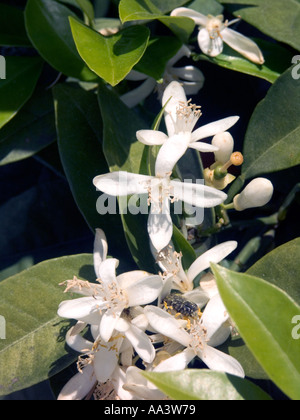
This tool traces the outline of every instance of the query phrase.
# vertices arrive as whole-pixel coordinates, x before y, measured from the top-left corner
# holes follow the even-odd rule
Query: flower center
[[[98,293],[104,300],[106,305],[106,309],[114,312],[120,309],[128,306],[128,297],[125,291],[120,288],[117,282],[113,281],[109,283],[104,282],[100,279],[97,279],[101,286],[98,286]]]
[[[177,107],[176,114],[177,116],[175,125],[175,129],[177,134],[182,133],[187,133],[185,132],[191,133],[202,114],[201,107],[191,103],[191,99],[187,102],[179,102],[179,106]]]
[[[216,17],[209,15],[209,19],[207,23],[206,28],[209,33],[211,39],[215,39],[216,38],[221,37],[221,32],[227,25],[223,23],[223,16],[221,15]]]
[[[194,320],[189,326],[189,330],[190,338],[189,348],[193,350],[196,355],[199,350],[202,351],[206,345],[207,341],[207,331],[205,327],[198,320]]]

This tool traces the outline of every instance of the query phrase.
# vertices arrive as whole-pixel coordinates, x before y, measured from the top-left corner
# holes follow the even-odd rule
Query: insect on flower
[[[171,293],[165,297],[163,301],[164,305],[167,310],[173,310],[178,314],[182,315],[185,317],[190,317],[194,318],[202,315],[199,308],[197,304],[187,299],[182,295],[178,293]]]

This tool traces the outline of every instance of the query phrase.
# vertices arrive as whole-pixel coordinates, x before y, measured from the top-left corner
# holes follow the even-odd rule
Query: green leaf
[[[293,0],[239,0],[220,0],[221,3],[228,5],[233,5],[232,10],[236,16],[240,17],[244,20],[257,28],[264,33],[278,41],[284,42],[298,50],[300,50],[300,5],[299,1]]]
[[[162,373],[154,372],[143,372],[143,375],[169,397],[174,400],[183,400],[181,401],[198,400],[206,401],[231,400],[241,401],[246,400],[272,400],[269,396],[257,386],[246,380],[235,376],[219,372],[216,372],[204,369],[186,369],[186,370]]]
[[[97,228],[102,228],[107,234],[110,241],[110,251],[116,258],[125,257],[127,256],[124,250],[125,237],[122,242],[122,224],[119,215],[101,215],[97,212],[96,205],[99,195],[92,182],[94,177],[109,171],[102,148],[102,138],[103,128],[96,95],[95,93],[85,91],[67,84],[59,84],[54,89],[55,109],[59,151],[62,163],[73,195],[78,207],[89,226],[93,231]]]
[[[222,14],[224,9],[222,5],[219,4],[217,0],[192,0],[186,7],[199,12],[205,15],[209,15],[217,16],[221,14]]]
[[[78,53],[72,35],[68,19],[70,16],[75,17],[77,16],[65,6],[53,0],[29,0],[25,10],[25,20],[27,33],[32,43],[42,57],[53,67],[60,72],[69,76],[83,80],[95,80],[96,76],[84,63]]]
[[[173,0],[175,1],[170,0],[162,2],[153,0],[120,0],[119,10],[120,18],[123,23],[139,20],[144,20],[148,21],[157,19],[167,26],[182,42],[187,43],[195,27],[195,24],[193,20],[185,17],[177,17],[165,16],[165,14],[179,6],[184,4],[187,2]]]
[[[148,43],[149,35],[149,30],[143,26],[131,26],[113,35],[106,37],[79,22],[79,21],[70,17],[70,22],[74,39],[79,53],[88,66],[100,77],[113,86],[121,82],[138,62],[144,54]]]
[[[12,119],[32,95],[42,70],[43,63],[40,58],[32,57],[18,57],[10,56],[6,58],[6,79],[0,81],[0,128],[1,128]]]
[[[246,344],[269,376],[282,391],[292,399],[300,399],[300,372],[299,349],[299,341],[295,340],[292,335],[293,328],[292,319],[300,314],[300,307],[283,291],[277,287],[259,278],[230,271],[222,267],[212,264],[212,269],[215,276],[221,297],[230,315]]]
[[[46,261],[5,280],[0,283],[0,314],[6,319],[6,340],[0,340],[0,395],[6,395],[16,391],[36,384],[56,374],[70,364],[76,359],[76,355],[65,346],[65,335],[71,324],[69,320],[60,319],[57,315],[58,304],[67,298],[58,284],[76,276],[86,280],[95,281],[95,276],[93,266],[93,256],[86,254],[79,255],[64,257]]]
[[[24,21],[24,14],[22,10],[15,8],[5,4],[0,4],[0,46],[22,46],[26,47],[31,45],[26,33]]]
[[[280,45],[269,42],[268,41],[255,39],[256,42],[263,52],[265,59],[265,63],[262,65],[258,65],[246,59],[228,46],[224,45],[224,52],[216,57],[210,57],[202,54],[193,56],[195,60],[205,60],[224,68],[264,79],[271,83],[274,83],[286,69],[290,67],[293,54],[291,53]],[[280,56],[281,60],[278,60],[278,56]]]
[[[245,162],[242,169],[242,175],[244,179],[252,178],[258,175],[283,170],[300,164],[300,85],[298,80],[293,79],[292,74],[293,67],[282,75],[271,88],[263,101],[256,108],[248,126],[244,144],[244,148]]]
[[[300,239],[298,238],[279,247],[265,256],[254,265],[247,271],[247,274],[262,278],[270,283],[275,285],[283,290],[296,301],[299,306],[300,304],[300,290],[299,286],[300,270],[299,262],[300,248]]]
[[[136,136],[136,132],[141,129],[145,129],[146,125],[132,110],[127,108],[116,94],[111,90],[101,84],[99,88],[98,98],[102,116],[104,129],[103,144],[103,150],[111,172],[120,170],[132,173],[140,173],[140,167],[145,148],[143,144],[137,141]],[[156,272],[156,268],[150,248],[149,239],[147,231],[147,215],[143,214],[131,214],[127,207],[129,199],[123,197],[119,199],[119,206],[125,234],[130,251],[137,265],[142,269],[151,272]]]
[[[37,89],[30,100],[24,106],[15,117],[15,118],[3,127],[0,131],[0,166],[25,159],[37,153],[49,145],[56,140],[55,120],[53,102],[52,96],[50,91],[46,91],[42,89]]]
[[[93,22],[93,21],[95,17],[94,9],[92,3],[88,0],[76,0],[76,2],[80,7],[84,13],[87,17],[90,23]]]
[[[182,261],[183,267],[186,271],[189,268],[196,259],[196,254],[194,249],[185,238],[177,227],[174,224],[173,229],[173,235],[172,240],[174,244],[175,250],[179,253],[181,252],[183,256],[182,257]]]
[[[158,80],[163,77],[167,64],[170,59],[174,57],[181,47],[182,43],[177,39],[173,37],[155,37],[150,40],[146,51],[144,55],[137,65],[136,65],[134,69]]]

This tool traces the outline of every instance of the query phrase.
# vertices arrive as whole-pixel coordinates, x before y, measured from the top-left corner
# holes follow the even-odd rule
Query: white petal
[[[225,201],[227,197],[227,195],[221,191],[219,191],[214,188],[206,186],[200,183],[196,184],[195,183],[185,182],[171,181],[171,184],[174,189],[174,194],[175,198],[193,206],[201,208],[210,208],[219,205]]]
[[[153,204],[151,206],[151,210],[150,214],[148,218],[148,232],[151,241],[156,250],[159,252],[168,245],[172,237],[173,233],[173,226],[172,219],[170,213],[170,208],[169,201],[170,200],[166,199],[163,204],[164,209],[162,209],[161,213],[158,213]]]
[[[96,353],[95,351],[94,357],[93,364],[96,377],[99,382],[104,383],[111,378],[114,371],[118,363],[119,354],[119,350],[122,343],[123,339],[119,339],[112,342],[108,344],[104,344],[98,347]]]
[[[177,68],[173,67],[171,70],[171,73],[184,81],[196,82],[200,83],[201,82],[203,87],[205,79],[203,74],[198,68],[194,66],[188,65],[188,66]]]
[[[190,362],[194,359],[195,355],[194,351],[189,349],[185,349],[185,350],[167,359],[162,362],[156,367],[153,370],[153,372],[168,372],[173,371],[184,370]]]
[[[168,313],[157,307],[151,306],[147,306],[145,309],[145,314],[149,320],[149,324],[158,332],[170,338],[186,347],[189,345],[190,340],[190,336],[186,331],[182,329],[180,325],[174,317]]]
[[[207,251],[199,257],[196,260],[190,267],[188,271],[187,275],[190,281],[194,280],[197,276],[199,274],[210,267],[210,263],[219,263],[236,249],[238,245],[236,241],[229,241],[220,244]]]
[[[102,339],[106,342],[110,340],[122,312],[122,309],[118,309],[120,310],[115,310],[113,314],[109,311],[105,312],[102,317],[100,325],[100,335]]]
[[[191,82],[183,81],[182,84],[184,89],[187,96],[197,95],[200,90],[202,89],[203,85],[203,83],[201,82]]]
[[[256,43],[249,38],[229,28],[225,28],[222,32],[222,36],[225,43],[226,43],[232,48],[237,51],[251,61],[257,64],[262,65],[265,61],[262,53]]]
[[[116,393],[121,400],[125,400],[128,401],[134,399],[134,395],[124,389],[123,386],[126,382],[126,373],[118,366],[117,366],[114,371],[111,380],[114,386],[114,389]]]
[[[209,299],[208,295],[202,289],[198,287],[193,290],[189,292],[184,293],[184,297],[189,300],[195,303],[200,307],[198,308],[202,308],[208,303]]]
[[[202,359],[209,369],[216,371],[223,372],[244,378],[245,377],[245,373],[242,367],[238,361],[232,357],[210,346],[206,346],[203,352],[198,352],[198,356]]]
[[[120,97],[120,98],[125,105],[130,108],[133,108],[146,99],[153,91],[156,85],[156,83],[155,79],[151,78],[147,78],[147,80],[138,87],[128,92]]]
[[[127,272],[120,274],[122,275],[117,276],[117,281],[121,289],[125,289],[148,276],[150,276],[150,274],[145,271],[140,270],[136,270],[134,271]]]
[[[198,44],[203,53],[211,57],[215,57],[222,53],[223,49],[223,42],[222,37],[218,36],[212,39],[207,29],[203,28],[199,31],[198,36]]]
[[[99,311],[103,306],[103,300],[97,299],[93,297],[84,297],[80,298],[61,302],[58,309],[58,316],[63,318],[67,318],[81,320],[93,312]]]
[[[119,265],[119,261],[118,260],[113,258],[109,258],[102,262],[99,269],[99,278],[103,284],[111,284],[112,282],[116,282],[116,269]]]
[[[81,400],[92,390],[95,385],[97,381],[94,373],[92,365],[88,365],[83,369],[82,373],[78,373],[70,379],[61,391],[57,399],[60,400]]]
[[[159,295],[162,289],[163,285],[161,277],[157,275],[153,275],[140,280],[126,289],[128,300],[128,307],[135,306],[149,304],[155,301]]]
[[[181,8],[176,8],[176,9],[172,11],[171,16],[181,16],[188,17],[194,20],[194,21],[197,25],[206,26],[208,20],[207,16],[204,15],[198,12],[188,8],[180,7]]]
[[[231,331],[230,326],[224,327],[224,323],[230,318],[227,311],[219,294],[210,299],[207,305],[202,316],[201,321],[205,327],[207,331],[207,337],[210,346],[214,347],[218,346],[222,344],[227,340],[229,336]]]
[[[210,153],[215,152],[219,149],[217,147],[203,142],[198,141],[200,142],[193,142],[189,144],[189,147],[194,149],[200,152],[206,152]]]
[[[70,348],[71,348],[77,352],[82,353],[87,351],[88,350],[92,350],[93,344],[93,343],[87,340],[80,335],[79,334],[73,335],[72,336],[72,331],[68,331],[66,335],[66,342]]]
[[[132,345],[137,353],[144,362],[148,363],[152,363],[155,357],[155,349],[152,344],[149,337],[141,330],[132,324],[129,329],[125,331],[125,335]]]
[[[147,182],[151,182],[152,178],[153,177],[120,171],[118,172],[114,172],[98,176],[94,178],[93,182],[96,188],[100,191],[112,196],[124,196],[134,194],[140,194],[147,193]]]
[[[271,199],[273,195],[274,189],[273,185],[268,179],[264,178],[256,178],[251,181],[241,193],[235,196],[234,201],[234,206],[237,211],[242,211],[249,208],[261,207],[267,204]]]
[[[99,272],[100,264],[105,260],[107,256],[108,248],[106,237],[104,232],[100,229],[96,229],[96,233],[95,237],[93,254],[94,262],[94,267],[97,278],[99,278],[100,277]]]
[[[172,137],[175,133],[175,123],[177,119],[177,109],[180,102],[186,103],[187,101],[186,95],[184,90],[181,84],[176,81],[172,81],[167,87],[164,92],[162,100],[162,107],[166,106],[165,109],[165,122],[167,130],[169,137]]]
[[[191,141],[191,133],[181,133],[171,137],[166,140],[160,149],[156,159],[155,170],[155,175],[161,177],[170,176],[175,166],[179,160],[186,152],[189,145]]]
[[[204,139],[229,130],[230,128],[236,124],[240,117],[236,116],[232,116],[234,117],[230,117],[223,119],[217,121],[206,125],[201,127],[193,132],[192,135],[192,142],[195,142],[199,140]]]
[[[141,130],[136,133],[136,134],[138,141],[146,145],[152,146],[157,145],[163,145],[169,137],[164,133],[159,131],[151,130]]]
[[[212,145],[219,149],[215,152],[215,160],[224,164],[228,162],[229,161],[234,149],[234,140],[232,136],[229,132],[226,131],[215,135],[212,141]]]

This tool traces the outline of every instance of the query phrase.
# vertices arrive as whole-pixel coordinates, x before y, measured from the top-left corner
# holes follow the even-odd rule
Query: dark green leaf
[[[42,70],[43,63],[40,58],[32,57],[18,57],[10,56],[6,58],[6,79],[0,81],[0,128],[2,128],[6,123],[12,119],[32,95]]]
[[[24,14],[22,10],[15,8],[5,4],[0,4],[0,46],[32,46],[27,36],[25,28],[24,19]]]
[[[58,135],[58,143],[61,160],[75,200],[86,221],[93,231],[97,228],[102,228],[106,233],[110,240],[109,244],[115,244],[115,248],[110,251],[115,257],[120,258],[122,255],[126,257],[124,246],[125,240],[122,241],[122,224],[118,215],[100,215],[96,209],[96,205],[99,195],[92,182],[94,177],[109,171],[102,149],[102,135],[103,129],[96,94],[92,92],[87,92],[81,89],[65,84],[61,84],[54,87],[54,94],[56,114],[56,120]]]
[[[56,140],[55,120],[53,102],[51,92],[40,89],[38,89],[21,111],[17,114],[15,118],[3,127],[0,132],[0,166],[27,158],[35,154]]]
[[[282,170],[298,165],[300,161],[300,83],[292,77],[293,68],[289,68],[276,82],[271,88],[265,98],[257,107],[250,121],[245,138],[244,148],[245,162],[242,168],[242,174],[245,180],[259,175]]]
[[[25,14],[25,18],[27,33],[33,45],[47,62],[58,71],[70,76],[84,80],[92,80],[96,79],[96,75],[88,69],[78,54],[72,35],[68,19],[70,16],[77,17],[74,13],[62,4],[52,0],[29,0],[26,7]]]

